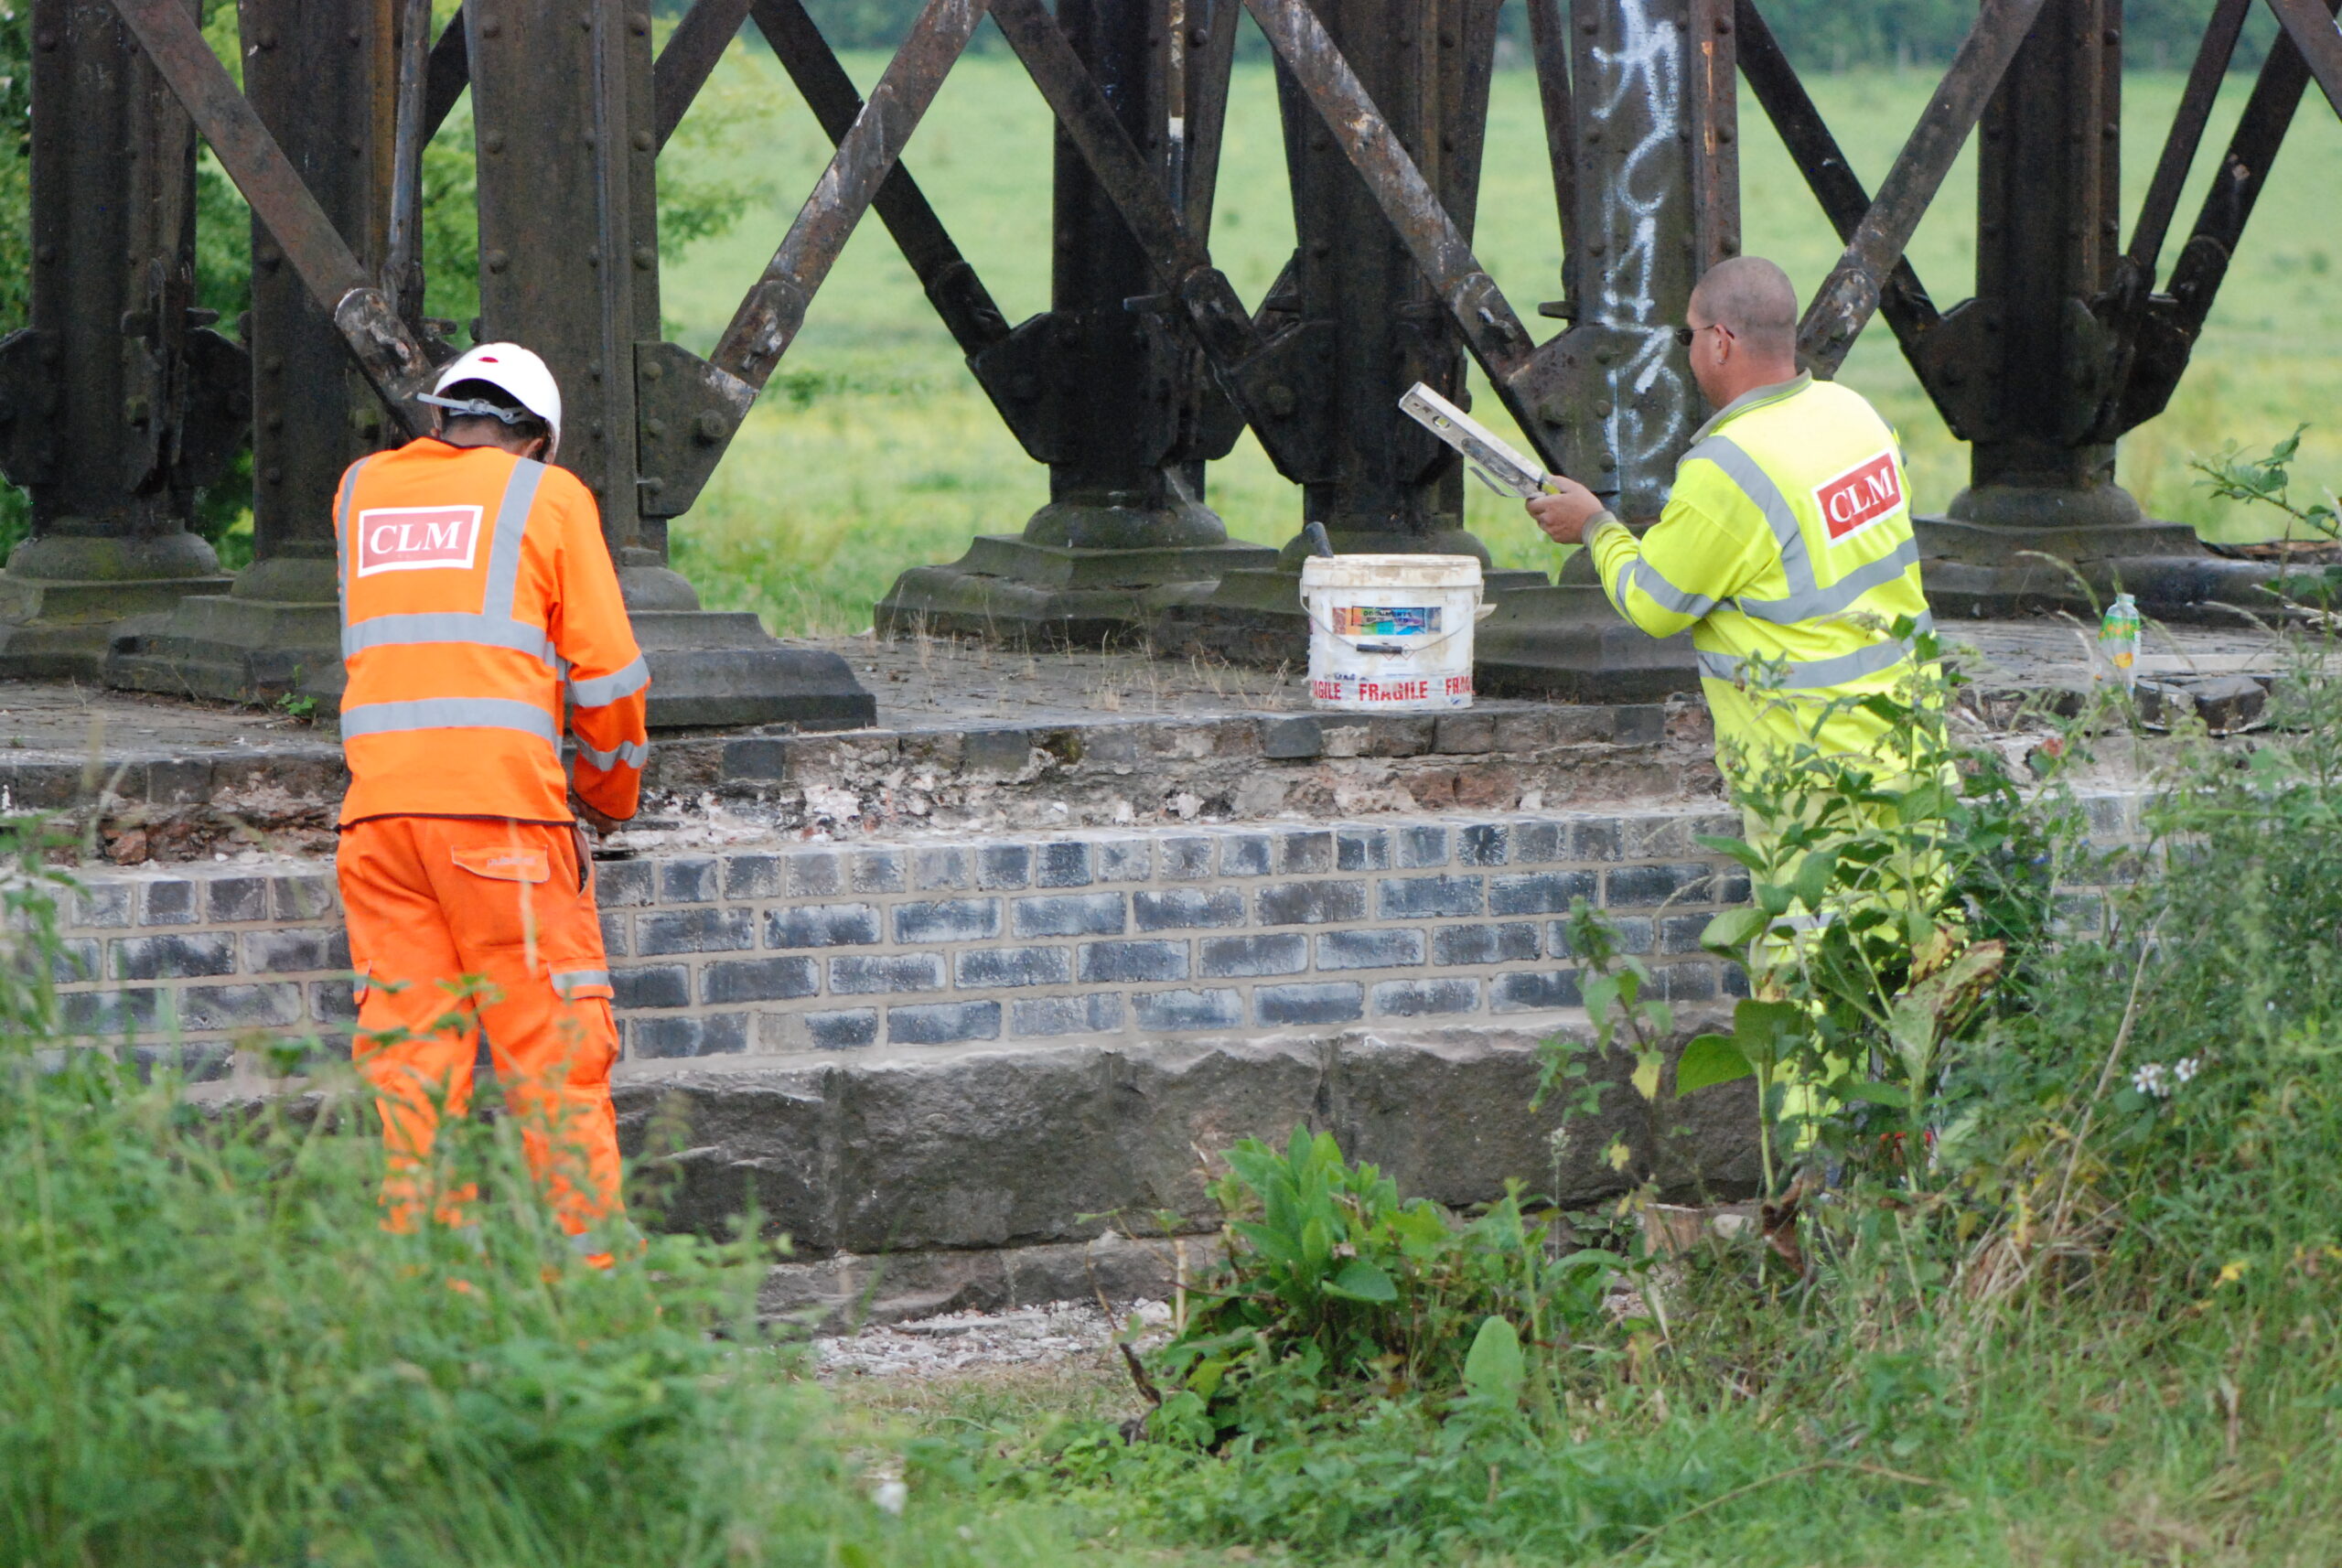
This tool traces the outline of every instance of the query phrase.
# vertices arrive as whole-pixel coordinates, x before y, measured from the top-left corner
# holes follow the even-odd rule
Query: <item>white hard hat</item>
[[[562,401],[557,383],[543,360],[532,350],[510,342],[492,342],[473,347],[446,367],[424,402],[469,414],[498,416],[500,412],[486,404],[474,404],[440,396],[452,385],[467,381],[486,381],[503,390],[529,412],[543,421],[549,429],[548,462],[557,454],[562,428]]]

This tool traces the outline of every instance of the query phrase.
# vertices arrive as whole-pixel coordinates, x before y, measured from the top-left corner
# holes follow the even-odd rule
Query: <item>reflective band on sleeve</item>
[[[1714,597],[1687,592],[1670,583],[1646,557],[1636,564],[1634,582],[1648,596],[1666,609],[1694,618],[1704,617],[1718,602]],[[1621,600],[1624,596],[1622,573]]]
[[[532,735],[557,747],[560,738],[553,715],[532,703],[510,699],[450,697],[366,703],[346,710],[340,717],[343,737],[445,728],[488,728],[517,731]]]
[[[609,771],[620,765],[640,769],[647,762],[650,750],[646,743],[621,743],[616,749],[606,751],[595,747],[579,738],[575,743],[576,751],[580,758],[603,771]]]
[[[1741,597],[1736,602],[1738,609],[1750,617],[1778,624],[1789,624],[1840,613],[1852,607],[1864,594],[1898,579],[1920,561],[1916,538],[1907,538],[1888,555],[1853,569],[1834,584],[1793,594],[1783,599],[1761,600]]]
[[[1780,671],[1779,689],[1786,691],[1812,691],[1833,687],[1885,671],[1912,657],[1911,644],[1898,640],[1876,642],[1846,654],[1816,660],[1792,661],[1777,666]],[[1695,655],[1703,675],[1735,684],[1744,678],[1745,660],[1735,656],[1702,650]],[[1915,617],[1915,632],[1932,633],[1936,628],[1930,614]]]
[[[1736,442],[1718,435],[1700,443],[1688,453],[1685,461],[1707,460],[1724,473],[1764,517],[1775,535],[1791,597],[1814,591],[1815,578],[1805,539],[1795,512],[1769,476]]]
[[[544,471],[543,464],[521,457],[510,476],[499,505],[481,606],[483,614],[510,619],[517,616],[516,593],[524,537],[533,499]]]
[[[588,708],[604,706],[640,691],[649,683],[650,678],[645,660],[639,656],[628,664],[609,675],[581,681],[573,678],[568,682],[572,702],[575,706]]]
[[[608,988],[610,978],[607,970],[575,970],[552,972],[551,979],[553,989],[563,1001],[573,1000],[579,990],[594,987]]]
[[[434,643],[466,643],[514,650],[538,658],[550,668],[556,663],[556,654],[543,628],[497,616],[449,611],[377,616],[344,628],[340,650],[345,660],[371,648]]]

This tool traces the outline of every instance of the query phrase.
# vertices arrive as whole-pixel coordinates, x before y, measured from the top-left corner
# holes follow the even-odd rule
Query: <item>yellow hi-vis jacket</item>
[[[1606,513],[1584,535],[1606,593],[1626,618],[1657,638],[1690,628],[1717,735],[1719,757],[1810,744],[1830,754],[1877,754],[1887,723],[1847,703],[1815,726],[1833,701],[1895,690],[1914,674],[1909,648],[1887,630],[1901,617],[1930,630],[1900,449],[1890,428],[1857,392],[1804,375],[1738,397],[1694,435],[1660,521],[1640,538]]]

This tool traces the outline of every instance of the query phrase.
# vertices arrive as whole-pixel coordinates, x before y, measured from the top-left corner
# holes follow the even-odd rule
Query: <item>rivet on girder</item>
[[[596,19],[593,14],[589,11],[581,14],[579,20],[581,28],[590,30],[595,27]]]
[[[500,21],[490,18],[482,20],[478,26],[482,38],[494,38],[500,37],[501,28]]]
[[[491,130],[481,134],[480,145],[487,151],[492,154],[500,154],[505,145],[505,138],[501,130]]]
[[[633,146],[639,151],[651,151],[654,145],[654,137],[649,129],[638,129],[633,132],[631,139]]]
[[[263,478],[266,483],[277,486],[283,482],[284,473],[280,467],[271,466],[264,471]]]
[[[54,31],[43,31],[37,36],[37,47],[43,51],[53,51],[58,48],[59,40]]]
[[[506,270],[510,263],[510,255],[505,250],[496,249],[489,252],[484,259],[489,270],[493,273],[500,273]]]
[[[588,148],[594,147],[596,144],[596,138],[593,133],[587,132],[581,135],[580,139],[583,145]]]
[[[35,253],[37,261],[44,263],[53,263],[57,257],[57,247],[51,243],[43,243],[36,247]]]
[[[639,270],[650,271],[657,265],[657,256],[656,248],[649,244],[639,244],[633,248],[632,256],[634,265]]]
[[[649,36],[650,29],[650,20],[647,15],[638,13],[628,16],[628,25],[631,32],[638,37]]]

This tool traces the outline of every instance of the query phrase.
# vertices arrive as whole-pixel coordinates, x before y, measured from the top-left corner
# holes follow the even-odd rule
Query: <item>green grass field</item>
[[[804,331],[694,511],[675,526],[676,558],[713,606],[759,609],[778,631],[840,633],[867,627],[871,604],[906,565],[956,559],[972,533],[1016,532],[1046,496],[1046,472],[1026,456],[979,392],[880,224],[865,222],[813,306]],[[2342,156],[2342,127],[2313,93],[2304,102],[2187,378],[2169,411],[2125,442],[2120,473],[2154,515],[2187,521],[2215,538],[2265,537],[2268,521],[2210,501],[2186,464],[2230,441],[2262,449],[2304,420],[2312,424],[2297,474],[2311,496],[2342,485],[2342,308],[2334,269],[2342,243],[2330,207]],[[997,51],[963,59],[912,142],[906,160],[1012,321],[1046,307],[1051,140],[1047,109],[1013,59]],[[694,113],[712,122],[668,157],[757,189],[746,219],[667,271],[664,309],[672,333],[701,352],[711,347],[818,176],[831,148],[771,57],[736,47]],[[1521,70],[1497,76],[1476,248],[1520,311],[1558,293],[1556,230],[1532,77]],[[1294,242],[1270,70],[1241,66],[1233,96],[1212,252],[1247,300],[1258,300]],[[1758,107],[1743,93],[1744,225],[1748,250],[1777,258],[1809,292],[1840,249]],[[1904,434],[1921,508],[1940,508],[1965,479],[1966,454],[1942,427],[1885,329],[1875,327],[1854,349],[1842,378],[1875,399]],[[1865,181],[1876,186],[1928,97],[1934,76],[1885,72],[1815,77],[1811,89]],[[1299,499],[1249,436],[1210,472],[1209,498],[1235,537],[1280,543],[1298,527]],[[1973,153],[1954,170],[1910,253],[1940,306],[1966,296],[1973,281]],[[2181,85],[2176,75],[2136,75],[2127,81],[2123,185],[2132,204],[2143,191]],[[1515,508],[1473,487],[1467,518],[1501,565],[1551,567],[1552,552]],[[2231,81],[2181,217],[2183,231],[2250,83]],[[848,67],[866,86],[884,67],[882,56],[852,57]]]

